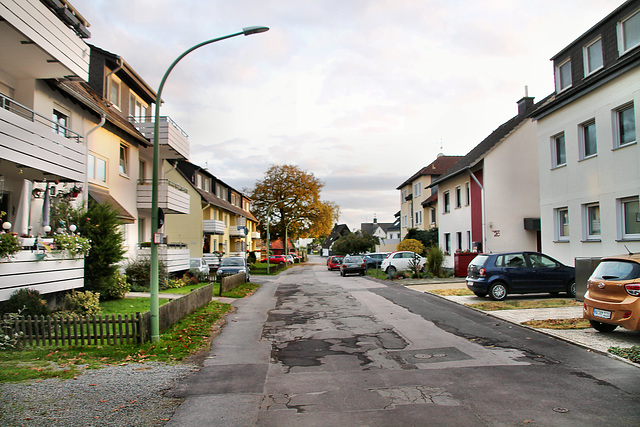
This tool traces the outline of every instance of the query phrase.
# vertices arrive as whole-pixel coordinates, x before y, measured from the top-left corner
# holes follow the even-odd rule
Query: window
[[[462,232],[456,232],[456,242],[457,244],[456,249],[458,250],[462,250],[463,248]]]
[[[640,239],[640,218],[639,199],[637,195],[629,198],[620,199],[618,204],[619,216],[619,220],[620,238],[624,240],[635,240]]]
[[[601,231],[600,212],[598,203],[589,204],[583,205],[583,212],[584,234],[584,240],[600,240]]]
[[[418,211],[416,212],[415,213],[415,224],[422,224],[422,211]]]
[[[105,159],[99,158],[92,154],[88,154],[88,178],[91,180],[97,181],[105,183],[106,181],[106,167],[107,163]]]
[[[593,156],[597,155],[596,130],[596,125],[594,119],[579,126],[580,152],[580,158],[583,159]]]
[[[632,15],[620,21],[618,25],[618,38],[619,54],[621,55],[640,45],[640,10],[636,10]]]
[[[404,203],[406,200],[407,194],[407,190],[405,189],[401,191],[401,203]]]
[[[414,197],[418,197],[421,196],[422,185],[421,182],[419,182],[414,184]]]
[[[602,41],[600,37],[598,39],[585,46],[583,52],[585,75],[586,76],[602,68],[603,66],[603,62]]]
[[[119,173],[122,175],[127,175],[128,173],[129,152],[129,148],[128,146],[124,144],[120,144],[119,167]]]
[[[450,211],[450,194],[449,192],[445,192],[444,195],[443,213],[449,213]]]
[[[471,251],[471,232],[469,231],[466,232],[467,244],[466,249],[467,251]]]
[[[115,107],[120,108],[121,102],[121,80],[114,76],[109,79],[109,95],[108,99]]]
[[[462,205],[462,192],[461,187],[456,187],[455,192],[456,197],[455,204],[456,208],[460,208]]]
[[[147,121],[147,112],[148,106],[143,102],[133,93],[130,94],[129,112],[130,118],[134,119],[135,122],[141,123]]]
[[[450,254],[451,248],[451,244],[450,233],[445,233],[444,236],[444,251],[446,254]]]
[[[571,63],[570,59],[568,59],[558,65],[556,69],[556,91],[560,92],[566,89],[571,86],[572,82],[571,73]]]
[[[558,167],[566,165],[566,155],[565,138],[564,133],[557,135],[552,138],[552,167]]]
[[[53,111],[52,120],[54,123],[53,128],[53,132],[59,135],[67,137],[66,132],[68,128],[68,116],[65,114],[55,109]]]
[[[402,227],[405,228],[407,227],[408,223],[408,217],[409,216],[406,215],[402,216]]]
[[[635,112],[633,103],[624,106],[614,111],[614,129],[615,127],[614,143],[616,148],[629,144],[634,143],[636,139]]]
[[[569,241],[569,221],[568,208],[562,208],[556,209],[555,214],[555,221],[556,241]]]
[[[145,162],[141,160],[139,160],[139,166],[138,179],[142,181],[144,181],[146,178],[146,171]]]
[[[430,223],[432,224],[436,224],[436,210],[435,208],[431,208],[431,219]]]
[[[470,184],[468,181],[465,185],[465,194],[466,192],[465,206],[469,206],[470,204]]]

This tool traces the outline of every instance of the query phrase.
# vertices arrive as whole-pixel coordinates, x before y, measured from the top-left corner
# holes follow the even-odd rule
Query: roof
[[[71,81],[57,82],[50,80],[48,82],[89,109],[100,115],[104,114],[107,121],[131,136],[139,143],[144,146],[150,147],[152,144],[138,131],[134,125],[122,116],[120,112],[116,112],[114,108],[107,105],[106,101],[91,88],[87,83],[78,81]]]
[[[438,196],[437,191],[435,194],[434,192],[431,196],[424,200],[421,204],[423,207],[427,206],[435,202],[437,202],[438,198]]]
[[[421,176],[434,175],[438,176],[444,173],[452,166],[464,156],[451,156],[439,155],[432,163],[424,167],[417,172],[395,189],[399,190]]]
[[[118,202],[111,196],[108,190],[90,185],[88,191],[89,197],[93,198],[97,202],[101,204],[108,203],[117,213],[117,217],[124,223],[131,224],[135,223],[135,217],[131,214]]]
[[[527,108],[522,108],[518,115],[513,117],[501,125],[482,141],[477,145],[442,175],[431,183],[428,187],[432,187],[467,170],[481,162],[489,151],[503,140],[507,136],[527,120],[530,120],[530,116],[537,107],[543,104],[553,96],[551,95],[537,104],[533,104],[533,98],[522,98],[528,101]]]
[[[351,232],[346,224],[335,224],[330,234],[326,239],[323,245],[323,248],[330,248],[334,241],[340,237]]]

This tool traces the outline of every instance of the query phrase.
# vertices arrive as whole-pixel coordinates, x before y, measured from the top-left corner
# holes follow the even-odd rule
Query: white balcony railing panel
[[[226,227],[224,222],[219,220],[203,220],[203,233],[208,234],[223,235]]]
[[[86,147],[76,139],[69,139],[53,132],[52,128],[36,122],[31,121],[19,115],[4,109],[0,109],[0,158],[28,167],[43,171],[57,177],[83,183],[86,173]]]
[[[8,261],[4,258],[0,265],[0,301],[8,300],[13,292],[22,288],[28,288],[36,290],[43,294],[84,287],[84,258],[76,258],[66,257],[61,253],[52,252],[47,254],[45,258],[41,260],[37,259],[38,254],[28,251],[20,251]]]
[[[260,233],[258,232],[251,232],[250,235],[251,239],[260,239]]]
[[[164,245],[159,245],[158,250],[158,259],[166,265],[168,272],[188,271],[190,267],[190,252],[188,248],[173,247]],[[139,256],[150,256],[150,248],[141,248],[137,251]]]
[[[2,1],[2,17],[21,33],[29,40],[33,42],[48,55],[43,55],[42,66],[34,67],[18,71],[35,78],[63,78],[70,75],[79,76],[83,81],[88,81],[89,60],[88,47],[84,41],[56,15],[38,0],[22,0],[18,1]],[[18,50],[25,52],[14,52],[21,55],[34,54],[34,50],[27,44],[23,50],[18,44]],[[59,62],[54,63],[48,62],[49,56]]]
[[[244,238],[245,236],[244,228],[240,228],[237,226],[230,226],[229,229],[229,233],[230,237],[240,237]]]
[[[159,143],[160,157],[164,159],[169,158],[178,158],[189,159],[190,147],[187,134],[169,117],[160,117],[158,141]],[[135,122],[134,125],[146,138],[153,142],[154,136],[154,121],[146,121],[144,122]]]
[[[189,191],[177,184],[167,180],[160,180],[158,187],[158,206],[167,214],[189,214],[190,210],[190,197],[188,192]],[[137,209],[151,209],[152,201],[152,180],[139,181],[137,188]]]

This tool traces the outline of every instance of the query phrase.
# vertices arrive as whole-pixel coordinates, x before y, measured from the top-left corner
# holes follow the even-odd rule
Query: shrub
[[[4,233],[0,235],[0,259],[8,256],[13,255],[18,252],[21,248],[17,237],[10,233]]]
[[[126,275],[120,274],[118,271],[116,274],[114,283],[113,283],[105,289],[103,299],[107,300],[120,299],[125,297],[127,293],[131,291],[131,285],[128,283]]]
[[[150,287],[150,257],[139,257],[138,259],[129,261],[125,266],[125,273],[131,285],[131,290],[138,291],[149,291]],[[159,279],[159,284],[161,288],[165,283],[168,275],[166,265],[160,260],[158,261]]]
[[[167,282],[167,288],[170,289],[174,289],[181,288],[187,286],[187,283],[184,278],[176,278],[172,279],[168,279]],[[189,280],[190,282],[190,279],[186,279]]]
[[[397,250],[402,251],[412,251],[420,255],[424,252],[424,246],[420,241],[413,239],[405,239],[397,245]]]
[[[88,291],[83,292],[75,291],[75,290],[70,293],[66,294],[64,300],[64,308],[67,313],[78,315],[78,316],[95,315],[100,313],[101,309],[99,305],[100,293]]]
[[[15,322],[21,315],[21,311],[18,311],[18,313],[10,313],[6,314],[6,318],[0,318],[0,351],[18,348],[18,343],[20,339],[23,335],[23,332],[10,332],[11,327],[13,326]]]
[[[23,316],[29,315],[33,316],[48,315],[50,311],[45,300],[41,298],[40,293],[36,290],[26,288],[22,288],[12,293],[8,301],[3,304],[3,313],[16,313],[20,312]]]
[[[433,246],[428,249],[427,254],[426,266],[429,272],[435,277],[441,277],[442,273],[442,265],[444,261],[444,254],[440,247]]]
[[[248,255],[247,259],[249,264],[255,264],[257,260],[257,259],[256,255],[254,251],[251,251]]]

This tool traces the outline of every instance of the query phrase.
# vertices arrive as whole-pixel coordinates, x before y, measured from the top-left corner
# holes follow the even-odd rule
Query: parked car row
[[[285,255],[269,255],[269,264],[287,264],[289,265],[297,262],[298,264],[300,261],[300,257],[296,254],[289,254]],[[261,259],[261,262],[267,262],[267,258],[265,257]]]
[[[221,259],[218,268],[215,272],[216,278],[219,278],[234,275],[240,273],[245,273],[245,282],[250,282],[250,269],[246,262],[245,258],[241,257],[226,257]],[[192,274],[209,276],[211,272],[209,267],[204,258],[190,258],[190,271]]]
[[[336,270],[340,270],[340,274],[344,277],[348,274],[355,274],[364,275],[366,272],[366,263],[363,255],[345,255],[347,256],[338,255],[336,256],[330,256],[327,260],[327,266],[329,271]]]

